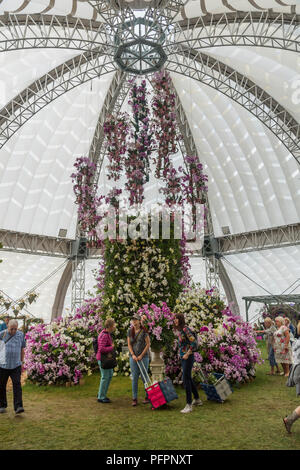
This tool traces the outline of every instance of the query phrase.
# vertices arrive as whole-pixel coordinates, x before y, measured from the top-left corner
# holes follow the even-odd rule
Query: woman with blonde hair
[[[98,403],[111,403],[111,400],[107,397],[107,393],[111,380],[113,376],[113,369],[103,369],[100,355],[110,353],[114,351],[114,344],[112,339],[111,334],[116,328],[115,321],[109,317],[104,323],[105,329],[102,330],[98,337],[98,350],[96,356],[101,373],[101,377],[98,394]]]
[[[275,359],[277,363],[282,365],[283,371],[280,375],[285,375],[287,378],[289,375],[289,367],[292,362],[289,328],[285,326],[284,318],[280,316],[275,318],[275,322],[277,330],[274,334],[274,345]]]
[[[278,364],[276,362],[275,358],[273,344],[274,346],[274,333],[276,332],[276,328],[274,324],[274,323],[270,317],[266,317],[264,321],[265,329],[263,330],[256,331],[256,333],[262,333],[266,335],[266,341],[268,356],[269,364],[270,362],[271,371],[266,374],[269,375],[275,375],[274,372],[274,367],[276,367],[277,374],[281,373],[280,372]]]

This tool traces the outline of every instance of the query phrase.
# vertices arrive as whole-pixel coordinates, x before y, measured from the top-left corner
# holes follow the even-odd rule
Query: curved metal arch
[[[108,36],[105,24],[98,21],[81,19],[67,16],[35,15],[25,15],[7,14],[0,17],[0,52],[23,49],[42,48],[53,48],[74,49],[84,51],[89,51],[98,46],[106,46],[111,43],[111,38]]]
[[[110,56],[106,54],[104,47],[87,53],[81,54],[57,67],[39,79],[34,82],[8,103],[0,112],[0,149],[4,146],[11,137],[32,117],[51,102],[72,89],[90,80],[115,71],[116,66]]]
[[[172,41],[169,41],[168,49],[172,52],[172,46],[177,46],[182,44],[195,50],[213,47],[228,46],[248,46],[274,48],[288,50],[296,52],[300,52],[300,15],[294,14],[277,13],[266,11],[264,12],[245,12],[227,13],[215,15],[208,15],[184,20],[176,23]]]
[[[239,104],[250,112],[264,124],[270,131],[276,135],[294,157],[299,165],[300,163],[300,126],[290,113],[271,96],[247,77],[239,73],[235,70],[222,62],[217,60],[206,54],[191,50],[178,49],[175,57],[170,56],[165,66],[169,72],[175,72],[194,79],[215,89]],[[177,60],[180,56],[182,61]]]
[[[280,13],[273,13],[269,11],[260,13],[254,12],[240,12],[218,15],[208,15],[176,22],[173,35],[169,35],[166,51],[172,54],[172,48],[178,44],[186,44],[195,49],[222,46],[254,46],[283,49],[299,52],[300,48],[300,33],[299,29],[300,21],[300,15]],[[0,17],[0,52],[22,49],[41,48],[58,48],[79,49],[83,51],[89,51],[97,46],[111,44],[111,37],[107,32],[105,23],[97,21],[66,16],[37,14],[31,15],[7,14]]]

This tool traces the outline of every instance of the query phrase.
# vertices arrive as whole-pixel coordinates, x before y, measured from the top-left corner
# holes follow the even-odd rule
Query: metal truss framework
[[[88,20],[66,16],[56,16],[38,14],[32,15],[7,14],[0,17],[0,52],[22,49],[53,48],[72,49],[84,51],[90,51],[101,46],[107,46],[111,40],[108,36],[104,24],[98,21]]]
[[[81,54],[57,67],[33,83],[8,103],[0,112],[0,150],[17,130],[39,111],[59,97],[68,91],[92,79],[116,71],[116,66],[109,56],[101,48],[93,51]]]
[[[173,46],[188,46],[193,49],[203,49],[212,47],[227,46],[231,46],[264,47],[289,50],[296,52],[300,52],[300,33],[299,29],[300,19],[300,15],[266,11],[264,12],[240,12],[209,15],[184,20],[176,23],[174,33]],[[171,49],[173,45],[167,46]]]
[[[204,53],[179,48],[176,54],[169,57],[165,67],[168,71],[177,73],[192,78],[217,90],[237,103],[252,114],[262,122],[270,131],[276,135],[294,157],[300,165],[300,147],[299,143],[300,135],[300,126],[290,113],[271,96],[247,77],[239,73],[231,67],[216,59]]]
[[[276,247],[284,247],[298,245],[300,244],[300,223],[290,225],[258,230],[240,234],[223,236],[218,238],[219,252],[228,255],[240,253],[244,253],[275,248]]]
[[[126,21],[134,21],[135,16],[133,11],[130,7],[130,3],[122,0],[108,0],[99,2],[98,0],[88,0],[88,3],[93,7],[108,26],[110,27],[111,31],[115,31],[118,26]],[[176,17],[182,10],[188,0],[165,0],[160,2],[150,2],[149,7],[145,12],[144,17],[148,20],[161,23],[166,31],[170,25],[173,24]],[[156,5],[152,4],[156,3]]]
[[[244,297],[241,299],[245,300],[246,321],[249,321],[249,310],[252,302],[262,303],[266,305],[275,304],[281,304],[294,303],[300,305],[300,294],[288,294],[284,295],[280,295],[257,296]],[[251,319],[252,322],[256,320],[260,314],[258,314]]]
[[[252,81],[227,65],[203,53],[189,50],[184,50],[179,49],[177,54],[169,57],[166,67],[167,71],[179,73],[194,79],[216,89],[242,106],[256,117],[277,136],[300,164],[300,126],[287,110],[272,97]],[[0,150],[17,130],[39,111],[55,99],[70,90],[96,77],[115,71],[116,66],[101,48],[93,51],[81,54],[56,68],[36,81],[12,100],[0,112]]]
[[[294,224],[231,235],[216,237],[219,253],[225,256],[241,253],[246,253],[254,251],[281,248],[292,246],[300,245],[300,223]],[[66,258],[70,256],[71,250],[71,245],[74,240],[18,232],[6,230],[0,230],[0,240],[4,247],[0,251],[6,251],[27,254],[32,254],[42,256],[46,256]],[[89,249],[89,259],[99,258],[99,250],[95,249]],[[199,254],[190,254],[191,257],[199,257]]]
[[[0,230],[0,239],[3,246],[2,251],[11,251],[22,254],[30,254],[42,256],[47,256],[65,258],[69,256],[70,252],[71,240],[39,235],[18,232],[6,230]]]
[[[218,15],[208,15],[181,21],[175,23],[172,34],[167,36],[166,51],[172,52],[172,48],[181,44],[186,45],[194,49],[223,46],[255,46],[282,49],[298,52],[300,47],[299,34],[300,15],[281,13],[273,13],[269,11],[260,13],[254,12],[240,12]],[[18,49],[45,48],[64,48],[86,51],[112,43],[112,37],[108,33],[103,22],[78,18],[68,16],[33,14],[34,15],[7,14],[0,17],[0,51],[9,51]],[[116,15],[116,11],[110,8],[110,15]]]

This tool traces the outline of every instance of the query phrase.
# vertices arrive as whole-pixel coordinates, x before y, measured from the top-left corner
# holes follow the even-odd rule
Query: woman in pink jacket
[[[96,357],[98,362],[101,374],[101,377],[98,394],[98,402],[103,403],[111,403],[111,400],[107,397],[107,393],[111,380],[113,376],[113,369],[103,369],[101,366],[101,353],[105,354],[114,351],[114,344],[112,339],[111,334],[116,328],[115,323],[113,319],[107,319],[105,322],[105,329],[101,331],[98,337],[98,349]]]

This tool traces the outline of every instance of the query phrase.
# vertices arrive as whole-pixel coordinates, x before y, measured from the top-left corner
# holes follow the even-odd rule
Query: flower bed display
[[[200,369],[209,377],[212,372],[223,374],[231,383],[246,381],[255,376],[255,366],[262,362],[261,355],[256,343],[255,334],[250,324],[243,321],[240,316],[235,316],[214,291],[205,291],[197,286],[181,294],[173,312],[184,313],[187,325],[191,327],[198,335],[199,350],[195,355],[195,361],[193,373],[196,382],[201,383],[203,378]],[[175,383],[182,383],[180,362],[178,356],[178,349],[176,341],[165,356],[166,372]]]
[[[31,382],[41,385],[62,384],[69,382],[78,384],[83,374],[91,374],[95,358],[92,346],[92,341],[93,337],[97,336],[102,328],[101,316],[78,311],[74,317],[69,317],[55,321],[47,325],[41,324],[31,327],[26,336],[27,346],[25,350],[25,361],[24,366],[27,372],[28,378]]]

